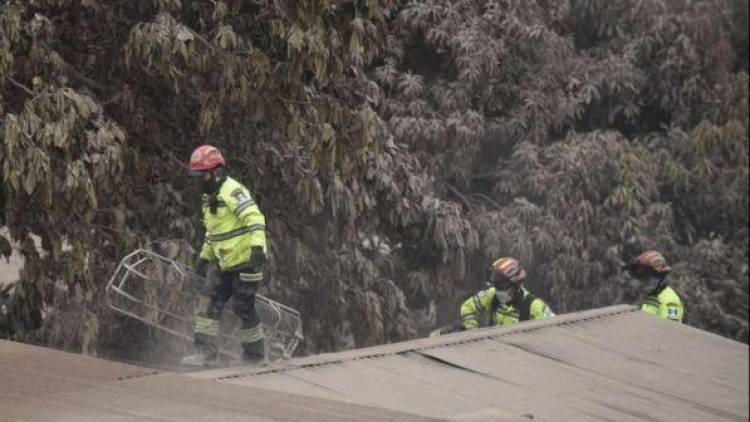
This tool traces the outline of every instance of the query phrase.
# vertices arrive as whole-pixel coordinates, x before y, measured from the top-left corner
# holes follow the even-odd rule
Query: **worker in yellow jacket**
[[[668,320],[682,322],[684,314],[684,307],[680,298],[673,288],[667,283],[667,277],[671,269],[665,257],[659,252],[652,250],[647,250],[633,259],[628,266],[628,273],[639,281],[643,298],[640,304],[640,309],[646,312]]]
[[[479,326],[480,316],[489,315],[490,319],[489,326],[504,326],[532,319],[542,319],[555,315],[544,301],[526,290],[523,285],[526,273],[517,259],[509,257],[503,257],[493,262],[491,276],[488,282],[490,287],[477,293],[462,304],[460,311],[463,329],[473,329]]]
[[[202,188],[202,219],[206,231],[196,270],[199,275],[205,276],[207,267],[212,263],[218,267],[218,280],[213,280],[210,291],[210,302],[205,312],[199,313],[194,322],[196,354],[183,358],[183,364],[194,366],[218,364],[219,360],[216,339],[219,332],[219,320],[225,305],[232,296],[234,301],[234,311],[241,321],[240,338],[243,351],[243,360],[249,363],[258,363],[264,360],[264,335],[255,306],[255,296],[258,284],[263,280],[263,270],[266,257],[266,230],[265,219],[249,190],[239,182],[227,175],[224,158],[218,149],[210,145],[199,146],[192,154],[190,161],[190,175],[200,180]]]

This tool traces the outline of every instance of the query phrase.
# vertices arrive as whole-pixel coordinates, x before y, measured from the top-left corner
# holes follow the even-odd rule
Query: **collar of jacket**
[[[226,173],[221,176],[221,177],[216,180],[216,184],[215,189],[212,193],[205,194],[208,198],[208,206],[212,214],[216,214],[217,209],[221,202],[218,197],[222,186],[227,179]]]
[[[652,292],[649,293],[644,296],[649,297],[658,297],[669,285],[665,277],[660,283],[658,288]]]
[[[519,285],[516,291],[511,299],[508,304],[513,306],[514,308],[518,309],[526,293],[522,285]]]

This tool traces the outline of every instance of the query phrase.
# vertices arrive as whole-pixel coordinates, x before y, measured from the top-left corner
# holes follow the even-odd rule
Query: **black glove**
[[[194,272],[198,275],[202,277],[206,276],[207,269],[210,262],[211,261],[201,258],[199,258],[194,268]]]
[[[261,246],[252,246],[251,248],[250,263],[249,261],[250,266],[258,270],[262,268],[266,260],[266,256]]]

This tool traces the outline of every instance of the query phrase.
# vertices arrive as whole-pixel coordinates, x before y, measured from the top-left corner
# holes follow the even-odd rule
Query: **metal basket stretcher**
[[[194,273],[185,264],[144,249],[138,249],[122,259],[106,287],[106,295],[109,307],[118,312],[171,335],[192,342],[193,338],[192,326],[195,314],[204,307],[208,299],[202,292],[207,284],[207,279]],[[260,294],[256,294],[256,309],[264,331],[266,355],[269,361],[290,358],[303,338],[301,320],[299,312]],[[240,354],[240,341],[236,335],[239,328],[239,320],[233,313],[225,311],[222,317],[218,345],[221,352],[227,356],[237,358]]]

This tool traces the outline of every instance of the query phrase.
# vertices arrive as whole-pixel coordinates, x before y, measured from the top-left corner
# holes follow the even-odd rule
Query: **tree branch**
[[[454,187],[449,183],[445,183],[446,188],[453,194],[461,200],[468,209],[472,209],[474,207],[472,207],[470,202],[466,197],[466,196],[461,193]]]
[[[63,60],[63,66],[65,70],[71,73],[73,77],[77,79],[81,82],[99,91],[105,92],[109,91],[107,87],[100,83],[86,76],[81,72],[68,63]]]
[[[11,83],[12,84],[22,90],[26,93],[33,98],[34,96],[35,98],[35,93],[29,88],[17,81],[12,77],[8,76],[7,78]]]

